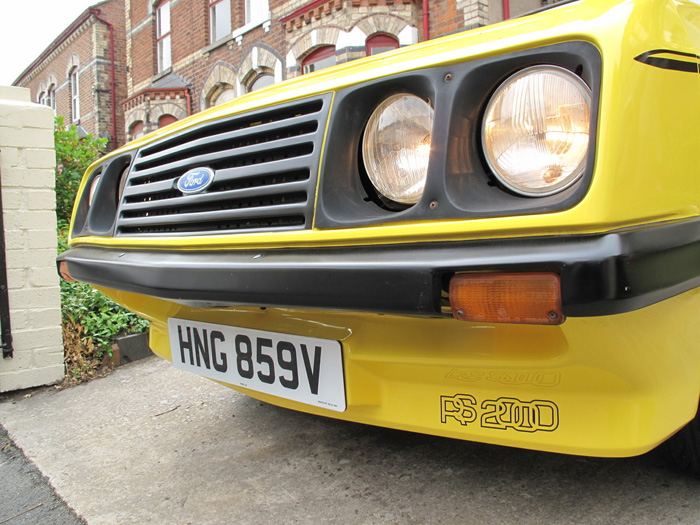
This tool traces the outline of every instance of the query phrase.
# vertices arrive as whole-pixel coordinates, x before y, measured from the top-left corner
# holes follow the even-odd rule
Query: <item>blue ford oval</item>
[[[195,194],[203,192],[206,188],[210,186],[214,180],[215,173],[212,169],[205,167],[200,167],[189,170],[177,180],[177,189],[186,195]]]

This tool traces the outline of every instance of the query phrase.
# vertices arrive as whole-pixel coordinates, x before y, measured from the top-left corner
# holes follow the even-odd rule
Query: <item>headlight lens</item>
[[[426,101],[414,95],[400,94],[389,97],[374,110],[366,126],[362,149],[364,163],[369,179],[380,194],[393,201],[404,204],[416,204],[422,195],[426,178],[430,151],[433,116],[434,111]]]
[[[575,183],[584,172],[589,141],[591,94],[588,87],[580,78],[568,70],[554,66],[535,66],[523,70],[511,76],[496,91],[489,102],[483,122],[482,135],[483,147],[488,164],[500,181],[514,192],[528,196],[545,196],[559,192]]]
[[[88,201],[88,207],[92,206],[92,205],[96,191],[97,188],[102,177],[101,173],[100,175],[95,176],[91,184],[89,192]]]

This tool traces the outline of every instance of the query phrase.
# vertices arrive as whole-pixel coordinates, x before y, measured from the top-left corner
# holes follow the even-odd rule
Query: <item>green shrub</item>
[[[69,221],[71,216],[74,201],[83,175],[87,167],[100,156],[106,145],[107,139],[94,138],[89,134],[83,137],[80,136],[75,125],[65,126],[61,115],[55,118],[54,134],[56,157],[56,209],[58,221]]]
[[[63,333],[66,368],[66,384],[77,383],[100,375],[103,354],[111,354],[111,346],[117,337],[143,332],[148,329],[148,322],[123,308],[87,284],[62,281],[60,285]],[[56,156],[56,208],[58,223],[58,249],[60,253],[68,249],[67,242],[69,223],[75,198],[83,175],[87,167],[101,155],[108,140],[88,136],[81,137],[76,126],[65,126],[61,116],[55,119],[54,133]]]
[[[89,350],[94,350],[98,357],[106,352],[111,354],[111,345],[117,337],[146,331],[149,325],[148,321],[126,310],[86,283],[61,281],[61,296],[62,316],[64,325],[82,327],[80,341]],[[58,240],[59,254],[67,249],[67,240],[68,225],[66,221],[59,221]]]

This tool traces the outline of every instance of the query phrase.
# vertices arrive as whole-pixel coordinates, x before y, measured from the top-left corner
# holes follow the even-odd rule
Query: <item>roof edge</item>
[[[22,87],[18,84],[43,62],[74,32],[92,16],[95,9],[112,0],[104,0],[93,5],[84,10],[70,25],[63,30],[35,60],[31,62],[13,82],[11,86]]]

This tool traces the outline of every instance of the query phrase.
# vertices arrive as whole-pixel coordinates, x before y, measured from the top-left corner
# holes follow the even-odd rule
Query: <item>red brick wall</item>
[[[252,48],[256,46],[272,51],[282,63],[285,78],[297,74],[296,64],[288,70],[286,59],[291,50],[299,61],[299,45],[312,30],[333,27],[348,30],[374,14],[397,18],[417,29],[419,41],[423,39],[422,0],[328,0],[303,13],[298,12],[311,4],[314,0],[268,0],[272,16],[271,25],[266,29],[257,27],[244,34],[241,42],[233,39],[212,45],[210,41],[209,14],[209,0],[171,0],[171,38],[172,70],[187,86],[191,101],[190,112],[201,110],[205,85],[211,74],[219,65],[239,79],[245,72],[242,67]],[[153,0],[131,0],[130,10],[132,33],[127,36],[131,45],[131,70],[128,74],[128,97],[158,83],[165,75],[157,72],[157,64],[154,17],[147,7]],[[429,0],[430,16],[429,33],[432,38],[464,30],[465,9],[473,11],[464,1],[452,0]],[[154,105],[162,101],[141,99],[138,103],[132,101],[128,109],[136,116],[132,120],[148,119]],[[244,0],[230,0],[233,32],[244,25]],[[541,0],[511,0],[511,13],[516,14],[527,8],[537,7]],[[353,43],[351,48],[337,56],[340,61],[364,56],[364,45]],[[496,17],[500,18],[500,7],[502,0],[480,0],[492,7]],[[292,20],[288,17],[293,13],[298,13]],[[481,11],[486,16],[487,8]]]
[[[242,46],[232,42],[210,49],[205,56],[195,59],[198,52],[210,46],[209,9],[209,0],[181,0],[175,4],[171,4],[171,35],[172,71],[190,83],[190,92],[193,98],[193,110],[197,111],[199,106],[194,99],[198,97],[204,83],[213,67],[220,61],[237,68],[246,55],[255,44],[263,44],[275,50],[284,49],[285,33],[280,24],[273,24],[267,33],[260,27],[246,33]],[[129,74],[129,96],[156,81],[162,76],[157,73],[157,58],[155,44],[155,17],[148,14],[146,6],[150,0],[131,0],[131,26],[140,28],[131,37],[131,70]],[[232,31],[244,25],[244,0],[231,0]],[[280,0],[274,0],[269,3],[272,11]],[[280,53],[280,58],[284,60],[284,54]]]
[[[94,111],[94,100],[92,94],[92,84],[93,76],[91,72],[93,65],[93,26],[89,20],[71,37],[68,45],[59,52],[51,56],[22,78],[16,85],[30,88],[32,100],[37,101],[41,84],[47,85],[50,76],[54,74],[57,80],[56,99],[56,114],[64,117],[64,122],[68,124],[72,123],[71,104],[71,90],[68,75],[68,70],[72,55],[77,55],[79,63],[79,71],[80,123],[88,132],[95,134],[97,130],[93,128],[87,128],[85,116]]]
[[[147,80],[151,79],[157,69],[155,47],[155,31],[152,23],[149,23],[138,30],[131,38],[131,63],[129,75],[131,82],[129,82],[129,93],[132,90],[134,85],[138,85]]]
[[[431,39],[440,36],[450,34],[462,29],[464,24],[464,17],[463,12],[457,10],[455,0],[450,0],[434,1],[429,2],[429,34]]]
[[[208,0],[182,0],[175,5],[171,7],[172,62],[175,64],[198,50],[207,46],[209,42]]]
[[[124,116],[121,101],[127,96],[126,45],[124,0],[114,0],[100,5],[101,15],[99,15],[113,25],[115,69],[115,93],[117,144],[122,146],[125,142],[124,129]],[[105,116],[104,123],[109,130],[110,136],[112,133],[111,115],[112,111],[111,103],[112,99],[110,91],[108,111],[101,112]],[[102,50],[104,57],[111,60],[110,52],[111,48],[107,47]],[[105,43],[108,43],[109,34],[106,26],[102,25],[102,31],[104,31]],[[111,67],[108,75],[111,82]]]
[[[110,149],[115,146],[112,135],[111,60],[109,34],[107,26],[90,16],[68,36],[60,46],[33,69],[20,78],[16,85],[30,88],[32,100],[36,102],[42,81],[47,87],[51,74],[57,78],[56,101],[56,114],[64,117],[64,123],[72,124],[71,95],[70,83],[67,75],[73,54],[79,58],[79,84],[80,118],[77,123],[94,136],[111,138]],[[124,24],[125,18],[123,0],[111,0],[100,5],[100,16],[114,26],[115,46],[115,68],[117,145],[124,144],[123,127],[123,113],[120,102],[126,95],[126,61]]]

